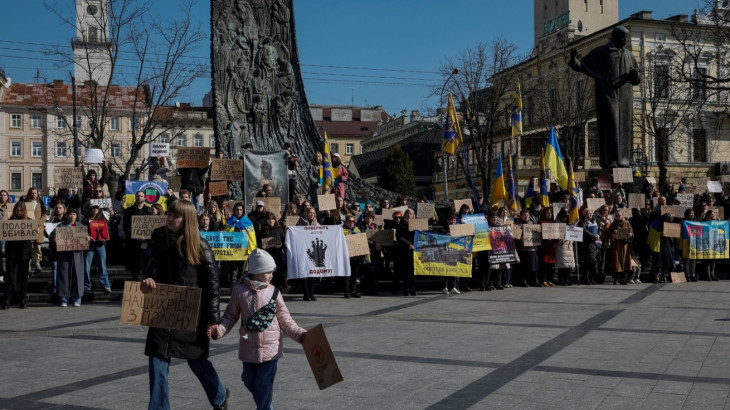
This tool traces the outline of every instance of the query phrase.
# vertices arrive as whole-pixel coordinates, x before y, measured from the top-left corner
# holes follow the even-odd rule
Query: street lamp
[[[449,202],[448,195],[448,188],[447,165],[447,157],[446,153],[442,151],[442,168],[444,181],[444,198],[445,202]],[[459,68],[454,68],[450,74],[444,82],[440,94],[440,108],[443,109],[443,96],[446,86],[453,76],[459,73]],[[458,117],[456,120],[458,121]]]
[[[642,176],[645,176],[648,172],[649,167],[649,163],[648,159],[640,145],[637,144],[636,148],[633,152],[633,157],[632,162],[635,167],[641,172]]]

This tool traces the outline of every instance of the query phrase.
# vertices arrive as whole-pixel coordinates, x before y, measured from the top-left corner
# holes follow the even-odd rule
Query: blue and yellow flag
[[[168,183],[164,181],[125,181],[125,196],[124,207],[125,209],[135,204],[136,199],[135,197],[137,192],[143,192],[145,196],[145,206],[151,206],[154,204],[160,204],[164,210],[167,210],[167,195]]]
[[[415,249],[413,253],[414,275],[440,276],[472,277],[473,236],[453,236],[415,230],[413,245]]]
[[[534,180],[534,178],[531,178],[525,193],[524,198],[524,203],[526,208],[530,207],[532,202],[536,195]]]
[[[523,107],[521,98],[521,94],[520,85],[517,81],[513,97],[513,101],[511,109],[511,123],[512,137],[522,134],[522,111]]]
[[[462,141],[461,133],[455,106],[451,94],[449,94],[448,105],[444,126],[444,134],[442,146],[443,152],[453,156]]]
[[[495,174],[495,178],[491,202],[492,206],[498,206],[499,202],[507,199],[503,169],[501,153],[498,156],[498,161],[496,170]]]
[[[541,203],[543,207],[550,207],[549,188],[550,183],[547,177],[545,163],[544,150],[541,150],[540,166],[539,187],[540,187]]]
[[[568,220],[570,224],[574,224],[578,221],[580,217],[579,212],[580,206],[581,208],[580,191],[578,187],[577,187],[575,183],[573,170],[571,165],[568,181],[568,184],[570,192],[568,214]]]
[[[730,226],[727,221],[706,221],[702,222],[682,221],[682,236],[681,240],[682,244],[683,257],[689,259],[727,259],[730,255]]]
[[[332,186],[334,180],[332,170],[331,156],[330,147],[328,140],[327,132],[325,130],[324,137],[323,159],[322,176],[322,194],[327,194]]]
[[[568,190],[568,175],[558,141],[557,133],[554,126],[551,128],[548,143],[546,148],[545,161],[546,166],[551,170],[555,178],[557,184],[564,190]]]
[[[515,216],[518,210],[516,190],[514,179],[511,155],[508,154],[507,169],[507,173],[505,182],[507,210],[510,216]]]

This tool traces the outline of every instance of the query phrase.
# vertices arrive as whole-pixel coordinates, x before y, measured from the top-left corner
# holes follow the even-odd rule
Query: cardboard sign
[[[670,175],[669,182],[673,184],[677,183],[681,183],[681,172],[670,172]]]
[[[417,230],[422,231],[427,231],[429,230],[428,219],[424,218],[412,218],[408,220],[409,231],[413,231]]]
[[[167,222],[167,216],[159,216],[147,215],[137,216],[132,216],[131,233],[131,239],[151,239],[151,234],[153,230],[159,227],[165,226]]]
[[[682,206],[693,207],[694,205],[694,194],[686,194],[678,193],[676,196],[676,200],[678,200]]]
[[[686,210],[690,209],[691,211],[693,208],[694,207],[686,206],[674,206],[674,209],[677,216],[683,218],[685,217],[685,214]]]
[[[95,163],[99,164],[103,162],[104,160],[103,150],[96,148],[87,148],[85,154],[85,162],[88,163]]]
[[[121,308],[120,323],[125,324],[146,326],[195,332],[197,325],[202,288],[178,286],[157,283],[156,288],[145,293],[141,290],[139,281],[125,281]]]
[[[375,215],[374,223],[378,226],[383,226],[385,219],[384,215]]]
[[[692,180],[692,185],[696,188],[701,188],[706,189],[707,187],[708,178],[696,178]]]
[[[560,235],[561,231],[561,225],[566,225],[559,223],[541,223],[542,229],[542,239],[548,240],[552,240],[563,239],[563,236]]]
[[[663,233],[665,237],[677,238],[681,238],[681,225],[676,223],[664,223],[663,226]]]
[[[298,216],[286,216],[285,219],[285,224],[287,227],[290,226],[296,226],[300,219],[300,217]]]
[[[587,206],[590,210],[595,211],[597,210],[606,203],[605,198],[586,198]]]
[[[84,176],[82,168],[71,168],[67,167],[65,168],[55,168],[54,175],[54,187],[57,191],[62,188],[66,188],[71,189],[83,187]]]
[[[282,245],[281,241],[279,237],[271,237],[267,238],[263,238],[261,241],[263,250],[264,249],[275,248],[280,248]]]
[[[168,175],[168,187],[174,191],[172,192],[179,192],[181,188],[181,176],[179,175]]]
[[[420,218],[427,218],[431,219],[434,217],[435,209],[435,204],[431,203],[418,203],[417,206],[417,217]]]
[[[30,219],[28,220],[0,220],[0,241],[25,241],[30,240],[34,241],[38,239],[39,235],[39,221]]]
[[[261,200],[265,203],[265,209],[275,215],[277,219],[279,219],[282,211],[281,198],[279,197],[268,197],[264,198],[256,198],[256,201]]]
[[[368,239],[374,242],[382,247],[389,246],[393,246],[395,242],[395,229],[385,229],[383,230],[366,230],[366,234]]]
[[[611,175],[609,174],[601,174],[598,178],[598,188],[603,191],[611,189],[611,185],[610,180]]]
[[[169,152],[170,143],[163,143],[151,142],[150,145],[150,156],[153,157],[160,157],[158,156],[166,157],[170,155]]]
[[[209,194],[211,197],[220,196],[224,196],[228,195],[228,181],[218,181],[214,182],[209,182]]]
[[[209,166],[210,156],[210,149],[203,147],[177,147],[177,169],[188,168],[206,168]]]
[[[89,220],[89,227],[90,235],[94,241],[106,241],[110,240],[110,238],[108,230],[108,226],[106,220]]]
[[[226,218],[230,217],[231,216],[233,212],[233,208],[236,203],[244,203],[241,201],[231,200],[227,200],[222,202],[222,209]]]
[[[723,189],[722,182],[720,181],[714,181],[708,180],[707,183],[707,191],[711,193],[722,193]]]
[[[628,205],[630,209],[644,209],[646,201],[646,197],[644,194],[638,193],[629,193],[628,196],[629,196],[629,200]]]
[[[671,272],[671,279],[672,283],[686,283],[686,276],[684,272]]]
[[[369,255],[370,253],[367,236],[364,232],[359,234],[355,234],[345,235],[345,238],[348,251],[349,257],[356,257],[360,256]]]
[[[564,208],[567,212],[569,208],[569,203],[554,202],[551,204],[553,213],[553,218],[556,218],[560,211],[560,210]]]
[[[633,183],[633,174],[631,168],[613,168],[613,183]]]
[[[99,199],[90,199],[90,205],[94,206],[95,205],[99,207],[100,209],[104,209],[111,208],[112,206],[112,202],[111,198],[103,198]]]
[[[651,176],[647,176],[646,179],[647,182],[651,184],[656,185],[656,178]]]
[[[339,382],[343,381],[342,375],[337,365],[335,358],[324,331],[322,324],[320,324],[307,331],[306,335],[302,343],[303,348],[313,374],[320,390],[323,390]]]
[[[724,207],[708,207],[708,210],[712,210],[716,212],[715,213],[719,220],[724,220]]]
[[[460,209],[463,205],[467,205],[470,211],[473,211],[472,203],[472,199],[461,199],[457,200],[454,200],[454,208],[456,213],[459,213]]]
[[[582,242],[583,240],[583,229],[579,227],[570,226],[566,226],[565,236],[565,240],[577,242]]]
[[[541,224],[524,224],[522,225],[518,225],[522,227],[522,237],[523,245],[526,247],[540,246],[541,242]]]
[[[211,181],[240,181],[243,176],[244,161],[237,159],[213,159],[211,167],[210,176]]]
[[[722,175],[721,177],[721,181],[724,183],[730,183],[730,175]]]
[[[409,209],[408,206],[403,206],[399,207],[393,208],[389,210],[384,210],[383,217],[384,215],[384,219],[388,220],[392,220],[392,215],[397,211],[401,212],[401,214],[405,215],[405,211]]]
[[[60,252],[72,251],[89,250],[89,243],[88,239],[89,235],[86,226],[60,226],[55,229],[56,235],[56,251]]]
[[[473,224],[457,224],[453,225],[449,225],[449,231],[451,236],[471,236],[475,235],[475,228]]]
[[[332,210],[336,210],[336,202],[334,194],[327,194],[323,195],[317,195],[317,202],[319,211]]]
[[[614,235],[613,234],[613,239],[629,239],[633,236],[633,232],[632,228],[618,228],[617,230],[616,228]]]
[[[668,213],[669,214],[673,217],[675,216],[675,210],[674,206],[671,206],[665,205],[661,207],[661,214],[663,215]]]
[[[576,183],[581,182],[585,182],[586,174],[586,173],[582,171],[580,172],[574,172],[574,180]]]

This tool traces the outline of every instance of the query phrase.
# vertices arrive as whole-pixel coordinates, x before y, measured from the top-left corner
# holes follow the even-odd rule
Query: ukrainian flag
[[[520,85],[518,81],[516,84],[516,89],[513,96],[513,103],[511,109],[511,123],[512,137],[522,134],[522,111],[523,107],[521,97]]]
[[[576,223],[579,219],[579,210],[581,206],[580,191],[578,187],[576,186],[572,167],[571,166],[568,180],[568,184],[570,191],[569,203],[568,216],[569,223],[572,224]]]
[[[329,146],[327,133],[325,130],[324,139],[323,159],[322,176],[322,194],[327,194],[329,191],[333,183],[333,179],[331,157],[330,146]]]
[[[532,202],[536,195],[535,187],[534,182],[534,178],[531,178],[525,194],[524,197],[524,203],[526,208],[530,207]]]
[[[539,183],[541,198],[541,203],[543,207],[550,207],[549,190],[549,181],[547,177],[546,169],[545,164],[544,150],[541,150],[540,167],[540,172]]]
[[[554,126],[550,129],[550,134],[546,150],[545,159],[546,166],[553,172],[557,184],[564,190],[568,190],[568,175],[558,141],[557,134]]]
[[[492,198],[491,202],[492,206],[498,206],[500,201],[506,200],[507,196],[505,186],[504,176],[503,169],[501,153],[498,156],[498,161],[495,176],[495,183],[493,189]]]
[[[442,146],[443,152],[452,155],[456,152],[462,139],[461,138],[461,133],[453,100],[451,94],[449,94],[447,113],[444,125],[444,134]]]
[[[518,209],[517,202],[516,190],[514,180],[513,169],[512,164],[511,155],[508,154],[508,158],[507,175],[505,183],[506,191],[506,195],[507,209],[510,215],[514,217],[517,213]]]

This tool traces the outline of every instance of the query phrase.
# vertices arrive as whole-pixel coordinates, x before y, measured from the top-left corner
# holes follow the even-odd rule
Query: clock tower
[[[108,85],[111,73],[111,53],[113,46],[108,37],[109,32],[108,21],[108,0],[76,0],[76,35],[71,42],[74,53],[74,75],[77,83],[82,83],[92,79],[100,85]]]
[[[619,0],[534,0],[534,27],[535,53],[540,54],[554,48],[558,48],[577,38],[589,35],[618,22],[618,12]]]

